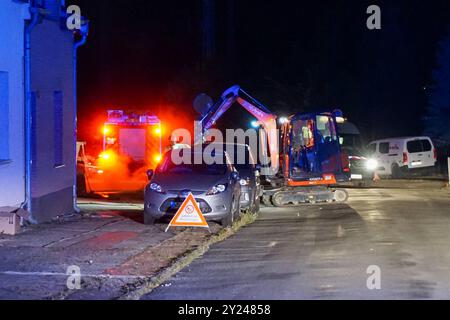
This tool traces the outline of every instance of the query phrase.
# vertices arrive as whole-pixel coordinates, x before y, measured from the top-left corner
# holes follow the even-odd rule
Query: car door
[[[430,140],[428,139],[422,139],[421,141],[423,150],[421,158],[424,167],[428,167],[436,165],[435,164],[434,153],[433,146]]]
[[[419,168],[424,166],[424,152],[422,143],[420,139],[416,139],[412,140],[408,140],[406,143],[406,147],[408,155],[408,166],[410,169]]]

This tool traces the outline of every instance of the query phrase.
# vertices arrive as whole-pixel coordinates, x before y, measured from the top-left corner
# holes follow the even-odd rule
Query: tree
[[[448,145],[450,142],[450,28],[447,36],[443,39],[439,45],[439,49],[437,61],[437,66],[433,74],[434,84],[428,96],[428,101],[427,114],[425,118],[425,133],[435,139],[436,143],[440,145]]]

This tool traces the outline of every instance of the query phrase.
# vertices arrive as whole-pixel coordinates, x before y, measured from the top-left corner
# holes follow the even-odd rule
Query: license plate
[[[351,177],[351,179],[358,180],[362,180],[363,178],[363,176],[359,174],[352,174]]]
[[[415,161],[417,162],[413,162],[412,161],[411,166],[418,166],[422,165],[422,162],[420,161]]]

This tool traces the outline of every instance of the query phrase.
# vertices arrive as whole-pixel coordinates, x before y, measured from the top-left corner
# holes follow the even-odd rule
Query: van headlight
[[[210,189],[207,193],[207,195],[216,195],[222,193],[226,190],[226,185],[222,184],[218,184]]]
[[[371,171],[375,171],[378,167],[378,161],[375,159],[368,159],[366,163],[366,168]]]

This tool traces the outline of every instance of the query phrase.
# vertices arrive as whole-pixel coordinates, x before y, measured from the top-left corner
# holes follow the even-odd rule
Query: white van
[[[381,140],[371,142],[367,147],[368,151],[378,162],[378,166],[376,173],[381,176],[391,176],[394,178],[398,178],[411,170],[434,167],[437,160],[437,152],[430,138],[428,137],[405,137],[403,138],[392,138]]]

